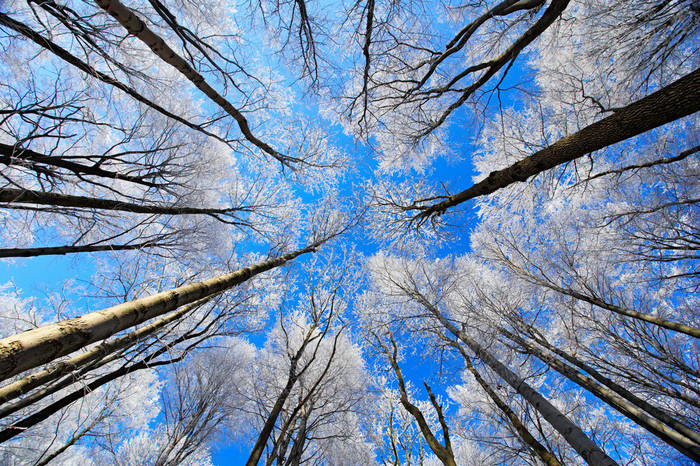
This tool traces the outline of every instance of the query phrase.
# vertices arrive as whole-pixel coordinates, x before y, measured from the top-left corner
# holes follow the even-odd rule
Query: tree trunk
[[[185,305],[221,292],[246,281],[254,276],[282,265],[302,254],[315,251],[320,243],[315,243],[311,246],[239,270],[235,272],[192,284],[186,285],[167,291],[50,325],[31,330],[0,340],[0,381],[27,370],[49,362],[128,328],[132,327]]]
[[[425,307],[432,315],[436,317],[447,330],[463,342],[486,364],[514,389],[539,412],[550,425],[561,434],[564,439],[570,444],[588,464],[598,466],[620,466],[597,445],[575,424],[521,378],[505,366],[465,333],[461,331],[448,320],[420,294],[408,291],[410,295]]]
[[[445,442],[444,446],[439,442],[432,432],[428,423],[420,409],[409,401],[402,372],[398,363],[397,357],[398,349],[395,340],[391,337],[392,350],[390,350],[377,338],[377,342],[384,352],[397,378],[400,396],[400,401],[402,405],[411,415],[417,423],[425,440],[432,451],[445,466],[457,466],[454,457],[449,438],[448,429],[447,425],[443,417],[441,408],[433,400],[432,393],[426,383],[426,388],[439,416],[444,435]]]
[[[186,306],[150,324],[128,334],[109,342],[105,342],[83,353],[77,355],[67,360],[58,362],[39,372],[31,374],[0,389],[0,404],[5,403],[42,385],[52,382],[68,372],[74,371],[94,362],[102,360],[106,356],[115,352],[132,346],[141,340],[153,334],[165,326],[179,319],[208,300],[207,298]],[[60,387],[34,398],[32,395],[23,398],[18,403],[0,408],[0,419],[37,401],[61,388]]]
[[[225,209],[149,205],[113,200],[38,191],[5,188],[0,190],[0,203],[15,204],[13,203],[47,205],[61,207],[117,211],[146,214],[167,215],[202,214],[207,215],[225,214],[247,210],[244,208],[223,208]]]
[[[461,345],[448,339],[448,343],[459,350],[465,361],[467,369],[470,371],[482,388],[496,405],[501,410],[511,423],[514,428],[527,447],[529,447],[547,466],[561,466],[555,455],[546,448],[531,434],[512,409],[506,404],[483,378],[473,365],[471,359]]]
[[[296,373],[296,361],[292,360],[290,367],[287,383],[278,397],[275,404],[270,412],[255,444],[249,458],[246,463],[246,466],[256,466],[261,458],[265,446],[274,428],[275,424],[294,385],[298,377]]]
[[[42,36],[24,24],[11,18],[0,11],[0,24],[4,25],[28,38],[43,48],[84,72],[89,76],[95,77],[103,82],[119,89],[139,102],[152,108],[167,117],[179,122],[190,128],[222,141],[222,139],[204,128],[170,112],[154,102],[146,98],[130,87],[99,71],[79,59],[58,45]]]
[[[563,351],[540,338],[533,338],[537,343],[553,352],[575,366],[578,367],[590,375],[596,380],[632,403],[639,407],[653,416],[681,433],[689,431],[691,437],[696,443],[700,442],[700,437],[697,432],[690,430],[689,427],[668,415],[667,413],[635,395],[609,378],[604,376],[596,370],[577,358]]]
[[[297,430],[294,442],[288,458],[286,462],[286,466],[298,466],[300,465],[306,441],[307,429],[307,423],[310,412],[310,410],[306,410],[303,406],[301,410],[300,424]]]
[[[16,146],[0,143],[0,162],[8,166],[16,165],[25,166],[33,170],[37,164],[41,164],[65,169],[77,175],[88,175],[105,178],[122,180],[154,188],[165,187],[165,185],[147,181],[141,177],[126,175],[102,169],[98,166],[89,166],[66,160],[59,156],[47,156],[28,149],[24,149]],[[44,166],[43,170],[47,170]]]
[[[654,93],[640,100],[618,110],[612,115],[588,126],[569,136],[504,169],[491,172],[486,178],[460,193],[450,196],[445,200],[428,206],[418,205],[419,201],[404,208],[409,211],[417,210],[414,219],[419,225],[434,215],[440,215],[448,209],[471,199],[489,194],[517,182],[524,182],[529,178],[557,166],[584,156],[592,152],[643,133],[694,113],[700,110],[700,68]]]
[[[700,329],[655,316],[614,305],[592,296],[585,295],[576,291],[559,287],[553,284],[541,281],[535,281],[535,284],[541,285],[563,294],[618,314],[643,321],[697,338],[700,338]]]
[[[246,119],[241,112],[207,83],[203,76],[192,67],[185,59],[180,56],[159,36],[154,32],[132,11],[127,8],[117,0],[96,0],[96,3],[120,23],[128,32],[136,37],[149,47],[153,53],[181,73],[214,102],[234,118],[245,138],[250,142],[268,154],[281,162],[286,164],[297,161],[276,151],[270,146],[253,135]]]
[[[145,248],[156,247],[161,246],[155,241],[146,241],[146,242],[131,244],[119,244],[113,245],[107,244],[85,245],[50,247],[22,248],[16,248],[0,249],[0,258],[17,257],[35,257],[49,255],[62,255],[89,252],[119,251],[132,250],[137,250]]]
[[[137,363],[129,366],[125,365],[120,368],[102,376],[90,383],[54,402],[38,411],[8,427],[0,432],[0,444],[24,432],[33,426],[45,420],[57,412],[91,393],[98,388],[129,373],[144,369],[152,368],[161,365],[177,362],[184,358],[184,355],[174,359],[169,360],[163,363],[153,361],[158,357],[172,349],[172,346],[187,340],[192,337],[183,336],[170,344],[161,348]]]
[[[700,439],[700,435],[680,423],[675,422],[676,426],[681,425],[682,433],[671,429],[667,426],[651,417],[640,407],[623,399],[612,391],[602,386],[589,377],[582,374],[572,368],[555,357],[547,354],[532,344],[509,332],[502,330],[503,334],[522,347],[527,353],[535,356],[559,373],[588,391],[630,419],[667,443],[692,460],[700,463],[700,446],[695,439]]]

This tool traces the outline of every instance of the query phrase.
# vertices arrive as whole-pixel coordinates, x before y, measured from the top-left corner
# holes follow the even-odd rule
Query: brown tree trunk
[[[700,110],[700,68],[654,93],[640,100],[618,110],[612,115],[588,126],[569,136],[504,169],[491,172],[486,178],[460,193],[450,196],[445,200],[428,206],[420,205],[420,201],[404,208],[409,211],[418,211],[412,219],[420,225],[433,215],[440,215],[448,209],[474,198],[490,194],[498,190],[517,182],[524,182],[529,178],[557,166],[584,156],[592,152],[643,133],[694,113]]]
[[[49,362],[128,328],[132,327],[185,305],[221,292],[246,281],[254,276],[282,265],[302,254],[315,251],[319,244],[317,243],[299,250],[241,269],[235,272],[196,283],[183,286],[167,291],[50,325],[31,330],[0,340],[0,381],[27,370]]]
[[[420,409],[409,401],[402,372],[398,363],[397,357],[398,349],[393,337],[390,338],[392,349],[387,348],[377,336],[377,343],[385,354],[397,378],[401,404],[416,421],[424,438],[433,452],[445,466],[456,466],[456,464],[450,442],[447,424],[443,416],[441,408],[434,399],[429,388],[426,383],[426,388],[437,411],[442,429],[445,442],[444,446],[439,442],[432,432],[428,423]]]

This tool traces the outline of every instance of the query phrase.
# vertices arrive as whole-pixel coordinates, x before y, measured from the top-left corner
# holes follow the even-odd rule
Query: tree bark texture
[[[208,298],[188,305],[152,323],[109,342],[105,342],[69,359],[58,362],[43,370],[27,376],[4,387],[0,388],[0,405],[4,403],[56,379],[70,371],[73,371],[91,363],[102,359],[106,356],[117,351],[131,346],[141,340],[153,334],[165,326],[179,319],[195,308],[204,303]],[[19,407],[9,406],[0,408],[0,419],[26,406],[26,403]],[[23,397],[22,401],[28,399]],[[10,410],[7,408],[15,408]]]
[[[244,282],[254,276],[282,265],[302,254],[315,251],[318,246],[317,243],[299,250],[241,269],[232,273],[187,285],[71,319],[31,330],[0,340],[0,381],[27,370],[49,362],[117,333],[182,306],[223,291]]]
[[[640,100],[618,110],[614,114],[588,126],[569,136],[504,169],[491,172],[486,178],[467,189],[431,206],[408,206],[406,210],[418,210],[413,219],[420,224],[433,215],[440,215],[450,208],[477,197],[487,195],[517,182],[524,182],[529,178],[557,166],[584,156],[592,152],[625,140],[694,113],[700,110],[700,68],[654,93]]]

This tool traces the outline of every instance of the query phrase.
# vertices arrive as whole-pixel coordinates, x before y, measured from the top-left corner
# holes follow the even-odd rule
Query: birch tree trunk
[[[5,403],[40,386],[53,381],[70,371],[74,371],[89,365],[91,370],[93,363],[98,362],[102,363],[105,357],[115,352],[132,346],[141,340],[152,335],[165,326],[178,320],[188,313],[208,300],[208,298],[188,305],[148,325],[114,340],[103,343],[71,358],[54,364],[43,370],[29,375],[6,386],[0,388],[0,405]],[[0,419],[37,401],[61,388],[59,387],[54,390],[44,390],[48,393],[33,394],[23,398],[20,402],[0,408]]]
[[[546,353],[531,343],[508,331],[502,330],[503,334],[523,348],[528,353],[535,356],[559,373],[588,391],[627,417],[664,441],[692,460],[700,463],[700,444],[696,443],[700,440],[700,435],[681,423],[672,421],[677,431],[672,429],[648,415],[637,403],[631,403],[616,394],[611,390],[597,383],[592,379],[572,368],[555,357]],[[637,398],[629,392],[629,397],[638,402]]]
[[[300,255],[315,251],[321,243],[316,243],[291,253],[250,266],[231,273],[196,283],[183,286],[147,297],[125,303],[78,317],[24,332],[0,340],[0,381],[58,358],[124,330],[198,300],[221,292],[246,281],[254,276],[282,265]]]
[[[470,348],[472,352],[493,370],[541,414],[553,428],[559,432],[562,436],[587,463],[594,466],[620,466],[611,458],[597,445],[576,425],[520,377],[504,365],[464,332],[460,331],[457,327],[444,317],[440,311],[432,305],[421,295],[409,290],[405,290],[417,301],[427,309],[446,329]]]

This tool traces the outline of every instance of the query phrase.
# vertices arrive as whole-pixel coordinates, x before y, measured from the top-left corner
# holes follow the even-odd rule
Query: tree
[[[229,441],[243,447],[251,464],[576,464],[680,463],[700,460],[700,396],[698,282],[700,42],[696,0],[514,0],[450,2],[368,0],[347,3],[267,0],[235,3],[180,0],[12,0],[0,14],[0,267],[10,267],[20,286],[0,283],[0,453],[7,464],[211,464],[211,451]],[[36,277],[49,276],[47,263],[75,264],[78,284],[51,284],[44,296],[28,297],[27,280],[15,272],[27,266]]]
[[[362,414],[366,386],[362,354],[347,335],[345,320],[348,312],[348,301],[356,285],[356,278],[346,263],[334,265],[333,256],[324,259],[319,258],[300,272],[310,277],[296,299],[296,309],[290,309],[292,302],[283,301],[277,323],[270,333],[264,349],[258,357],[254,371],[257,375],[251,395],[252,410],[256,415],[255,426],[261,425],[258,436],[247,463],[257,465],[266,450],[266,464],[297,465],[312,458],[343,460],[332,452],[336,442],[357,443],[357,448],[353,455],[363,456],[362,432],[357,431],[357,415]],[[353,448],[347,448],[345,454],[353,453]]]
[[[429,316],[437,321],[445,330],[449,334],[458,339],[464,344],[478,357],[482,360],[507,383],[511,386],[537,410],[566,440],[581,456],[585,460],[591,464],[617,464],[578,427],[563,414],[549,401],[540,394],[521,377],[511,370],[495,357],[481,344],[465,332],[456,327],[438,308],[435,304],[431,303],[418,286],[416,282],[417,277],[400,275],[406,270],[400,270],[396,277],[389,272],[383,279],[391,286],[395,286],[397,292],[415,301],[428,312]],[[418,273],[425,272],[419,268]],[[434,293],[439,290],[430,290]]]

